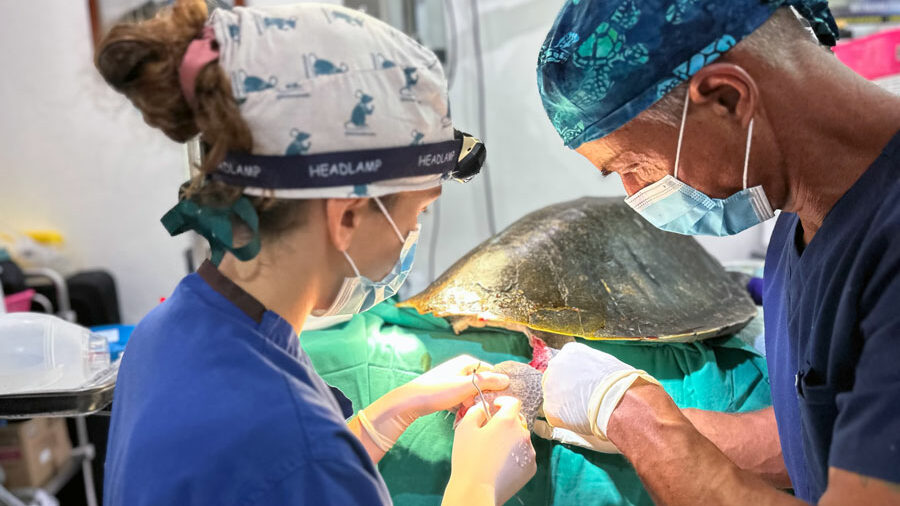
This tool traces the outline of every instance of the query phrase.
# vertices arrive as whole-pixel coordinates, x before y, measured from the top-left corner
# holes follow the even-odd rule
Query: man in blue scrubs
[[[836,28],[826,3],[820,0],[581,1],[566,2],[538,55],[538,84],[547,114],[566,144],[581,153],[605,174],[618,173],[630,197],[625,201],[653,225],[676,234],[732,235],[773,217],[781,209],[767,255],[764,297],[767,354],[774,407],[760,412],[739,415],[678,409],[653,378],[603,353],[565,348],[550,364],[544,381],[545,413],[553,426],[610,441],[632,462],[653,496],[665,504],[797,504],[900,504],[900,260],[900,100],[847,69],[822,45],[834,45]],[[794,497],[777,489],[793,488]]]

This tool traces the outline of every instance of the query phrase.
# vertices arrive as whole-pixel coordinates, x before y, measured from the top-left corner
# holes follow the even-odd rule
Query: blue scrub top
[[[815,504],[827,487],[829,466],[900,484],[900,293],[900,133],[853,186],[836,203],[809,244],[803,248],[803,229],[796,214],[782,213],[776,224],[766,258],[764,300],[767,356],[774,408],[784,457],[796,496]]]
[[[181,281],[172,296],[145,317],[132,334],[122,362],[115,393],[105,472],[104,504],[111,506],[167,505],[314,505],[391,504],[388,491],[376,468],[358,439],[348,430],[344,420],[353,412],[343,395],[336,394],[317,375],[289,323],[266,308],[208,263]]]

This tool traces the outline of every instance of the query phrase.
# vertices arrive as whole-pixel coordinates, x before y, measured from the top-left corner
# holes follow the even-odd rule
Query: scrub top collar
[[[219,271],[217,267],[207,259],[197,270],[198,276],[211,288],[256,323],[260,332],[264,335],[266,339],[294,356],[299,356],[299,340],[292,326],[278,314],[268,309],[257,299]]]

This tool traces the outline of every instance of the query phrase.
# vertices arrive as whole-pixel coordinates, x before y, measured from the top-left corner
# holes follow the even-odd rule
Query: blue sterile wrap
[[[574,149],[582,144],[605,136],[624,125],[706,65],[713,61],[759,27],[780,7],[793,6],[810,24],[821,43],[835,45],[838,30],[825,0],[616,0],[568,0],[557,17],[540,51],[537,67],[538,88],[547,114],[566,145]]]

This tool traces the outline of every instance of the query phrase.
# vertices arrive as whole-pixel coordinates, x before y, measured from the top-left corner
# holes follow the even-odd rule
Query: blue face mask
[[[761,185],[747,189],[747,172],[754,120],[749,123],[743,174],[743,190],[725,199],[712,198],[677,179],[686,115],[690,100],[687,96],[679,134],[673,178],[670,174],[627,198],[625,202],[654,226],[663,230],[684,235],[702,235],[721,236],[732,235],[772,218],[774,213]]]
[[[373,281],[361,274],[351,257],[343,251],[345,257],[356,275],[355,277],[345,279],[334,301],[329,309],[324,311],[313,311],[313,316],[320,317],[327,316],[350,315],[364,312],[383,301],[395,295],[406,279],[412,267],[421,226],[420,224],[404,238],[379,198],[373,198],[393,228],[398,238],[403,244],[398,261],[390,272],[380,281]]]

